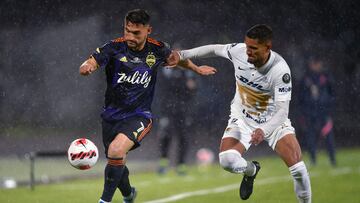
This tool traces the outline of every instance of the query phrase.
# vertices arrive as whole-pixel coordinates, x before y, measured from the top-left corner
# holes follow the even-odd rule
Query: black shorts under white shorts
[[[102,122],[102,126],[103,142],[105,149],[105,153],[107,157],[108,152],[108,148],[110,144],[115,138],[119,133],[121,133],[125,134],[128,138],[134,142],[134,146],[130,149],[132,150],[140,146],[141,142],[144,138],[150,131],[152,126],[152,120],[150,119],[139,116],[135,116],[117,121],[113,121],[111,122],[103,120]]]

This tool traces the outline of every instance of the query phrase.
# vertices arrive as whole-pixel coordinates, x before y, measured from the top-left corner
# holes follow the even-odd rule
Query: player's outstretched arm
[[[90,74],[96,70],[99,66],[96,61],[93,57],[91,57],[85,61],[80,67],[79,71],[81,75],[86,76]]]
[[[165,66],[170,67],[174,67],[178,65],[184,68],[191,70],[200,75],[211,75],[216,73],[218,71],[213,67],[205,65],[201,66],[198,66],[188,59],[184,60],[180,60],[180,56],[178,52],[179,51],[172,51],[172,52],[167,59],[166,62]]]
[[[218,56],[222,57],[227,58],[227,48],[232,45],[230,44],[210,44],[212,45],[207,45],[198,47],[191,49],[186,50],[182,50],[178,52],[180,60],[190,59],[199,58],[217,57]]]
[[[188,60],[180,60],[178,64],[180,66],[187,69],[191,70],[200,75],[212,75],[216,73],[218,71],[213,67],[205,65],[199,66],[198,66],[191,61],[192,60],[186,59]]]

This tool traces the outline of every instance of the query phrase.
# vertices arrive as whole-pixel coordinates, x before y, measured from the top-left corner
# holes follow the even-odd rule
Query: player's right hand
[[[81,65],[79,70],[80,74],[86,76],[90,74],[96,70],[98,66],[96,62],[93,58],[91,58],[87,60]]]
[[[263,130],[259,128],[255,129],[251,135],[250,145],[251,144],[257,145],[261,143],[264,139],[265,134]]]

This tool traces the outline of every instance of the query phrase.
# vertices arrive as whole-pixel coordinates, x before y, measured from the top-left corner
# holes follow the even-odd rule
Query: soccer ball
[[[68,159],[71,165],[76,168],[81,170],[85,170],[89,169],[96,164],[97,161],[99,156],[98,154],[98,150],[95,144],[91,141],[85,138],[80,138],[73,141],[68,149]]]

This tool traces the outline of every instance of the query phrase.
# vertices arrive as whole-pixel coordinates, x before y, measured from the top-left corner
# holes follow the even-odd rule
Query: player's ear
[[[152,27],[150,26],[148,26],[148,31],[147,29],[149,35],[150,33],[151,35],[152,29]]]
[[[267,42],[266,43],[267,48],[269,51],[272,47],[272,41],[269,41]]]

